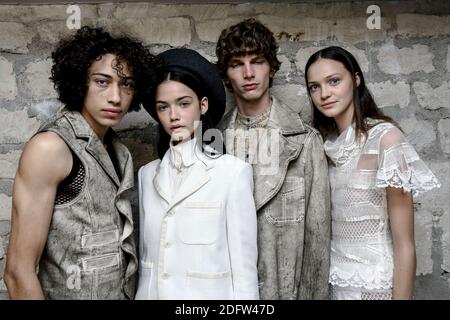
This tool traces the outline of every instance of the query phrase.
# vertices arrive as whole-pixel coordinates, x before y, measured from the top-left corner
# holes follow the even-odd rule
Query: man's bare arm
[[[14,182],[12,206],[11,229],[4,278],[11,299],[43,299],[44,295],[36,273],[36,269],[46,242],[52,215],[57,186],[70,173],[72,166],[72,156],[69,148],[57,134],[50,132],[45,132],[37,135],[30,140],[23,151]]]

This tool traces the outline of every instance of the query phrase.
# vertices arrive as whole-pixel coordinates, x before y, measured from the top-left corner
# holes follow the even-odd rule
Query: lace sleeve
[[[384,188],[389,187],[403,188],[405,192],[412,192],[414,197],[419,194],[440,186],[439,182],[435,176],[427,166],[420,158],[415,150],[405,139],[401,131],[397,128],[393,126],[384,132],[379,138],[378,168],[376,180],[376,186]]]

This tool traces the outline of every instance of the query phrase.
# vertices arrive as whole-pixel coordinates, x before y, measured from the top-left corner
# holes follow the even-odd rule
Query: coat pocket
[[[184,203],[177,226],[178,236],[183,243],[193,245],[203,245],[215,243],[219,237],[221,228],[225,228],[224,221],[221,217],[220,211],[221,207],[221,202],[196,202],[188,202]]]
[[[296,224],[300,222],[304,219],[305,211],[305,196],[304,177],[286,177],[283,185],[280,191],[272,202],[265,211],[265,215],[268,221],[273,224],[279,226],[291,224]]]
[[[121,266],[120,252],[115,253],[111,253],[100,255],[81,258],[82,269],[81,274],[88,278],[91,283],[91,299],[123,299],[123,274]]]
[[[82,235],[81,240],[81,246],[82,248],[86,248],[99,247],[114,243],[117,243],[119,240],[119,231],[117,228],[109,231],[98,232],[100,233],[88,234]]]
[[[82,267],[83,271],[85,271],[89,272],[95,270],[99,270],[112,267],[119,267],[120,255],[119,253],[110,253],[112,254],[107,254],[96,256],[84,258],[81,258]]]
[[[206,299],[204,300],[212,299],[216,300],[221,299],[233,299],[233,294],[231,274],[231,271],[217,272],[197,272],[187,271],[186,278],[187,276],[187,289],[189,292],[189,298],[192,299]]]

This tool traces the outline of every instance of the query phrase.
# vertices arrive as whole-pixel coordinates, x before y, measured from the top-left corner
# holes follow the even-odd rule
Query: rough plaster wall
[[[340,45],[353,52],[361,64],[366,78],[378,104],[401,125],[411,142],[442,183],[442,188],[415,199],[416,218],[417,270],[416,299],[450,299],[450,165],[450,5],[442,2],[402,1],[379,1],[382,17],[380,30],[369,30],[366,26],[368,2],[334,2],[291,4],[270,3],[212,4],[152,4],[148,3],[92,4],[80,5],[82,25],[102,26],[115,33],[126,32],[142,39],[152,52],[158,53],[174,46],[184,46],[196,49],[211,61],[215,60],[215,42],[222,28],[248,17],[256,17],[272,29],[280,42],[279,57],[283,64],[274,81],[273,92],[292,107],[300,111],[306,120],[310,120],[310,106],[305,95],[304,66],[308,57],[318,49],[333,44]],[[49,118],[60,106],[48,77],[51,64],[50,53],[58,39],[73,32],[66,27],[67,5],[0,5],[0,294],[0,298],[8,298],[2,278],[9,232],[12,189],[16,167],[24,144],[43,121]],[[155,124],[144,111],[128,114],[117,129],[134,156],[135,170],[155,157]]]

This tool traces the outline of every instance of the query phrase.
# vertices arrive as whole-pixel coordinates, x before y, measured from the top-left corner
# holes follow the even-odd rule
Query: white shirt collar
[[[197,147],[197,141],[196,137],[189,140],[181,142],[174,146],[171,141],[170,146],[170,153],[169,162],[171,166],[179,170],[189,167],[195,162],[196,156],[196,152],[201,152]]]

